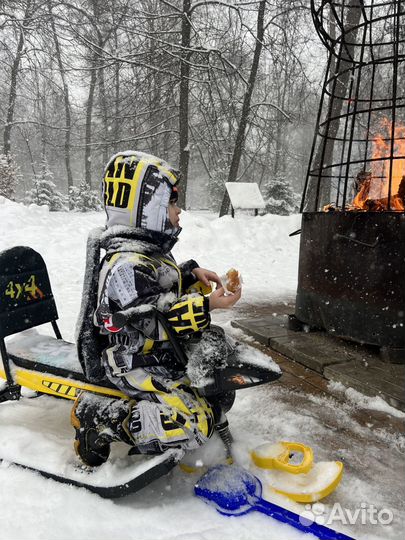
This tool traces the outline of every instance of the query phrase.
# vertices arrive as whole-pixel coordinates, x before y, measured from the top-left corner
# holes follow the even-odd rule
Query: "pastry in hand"
[[[222,280],[223,285],[226,292],[234,294],[241,288],[242,279],[240,273],[235,268],[231,268],[226,274]]]

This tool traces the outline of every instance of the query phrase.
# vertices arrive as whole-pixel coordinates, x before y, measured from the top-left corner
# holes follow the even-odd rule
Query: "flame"
[[[392,125],[390,121],[386,118],[381,121],[381,132],[373,139],[372,148],[371,172],[361,171],[355,181],[355,187],[357,194],[354,198],[352,203],[353,209],[380,211],[388,210],[405,211],[405,125],[396,125],[394,131],[394,138],[393,157],[398,158],[392,160],[392,170],[390,176],[391,159],[391,147]],[[388,207],[389,180],[391,175],[390,209]]]

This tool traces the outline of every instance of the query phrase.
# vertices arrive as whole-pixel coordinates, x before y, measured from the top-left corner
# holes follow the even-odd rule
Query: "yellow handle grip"
[[[301,443],[290,442],[282,441],[281,444],[286,448],[287,452],[281,456],[274,459],[273,468],[295,474],[307,473],[311,469],[313,462],[313,449]],[[303,457],[301,462],[297,464],[290,463],[290,452],[297,452],[302,453]]]
[[[277,456],[265,455],[265,451],[261,450],[261,446],[257,448],[257,451],[253,451],[251,455],[252,459],[256,466],[266,469],[275,469],[294,474],[300,474],[309,472],[313,464],[313,452],[311,448],[301,443],[289,442],[283,441],[278,443],[282,449],[282,450]],[[290,452],[297,452],[301,453],[303,457],[301,462],[297,464],[290,463]]]

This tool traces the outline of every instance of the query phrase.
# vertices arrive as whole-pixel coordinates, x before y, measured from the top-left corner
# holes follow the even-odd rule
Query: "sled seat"
[[[49,373],[79,380],[86,381],[82,368],[78,359],[75,345],[62,339],[57,339],[52,336],[42,335],[33,330],[28,330],[17,335],[7,342],[7,351],[9,356],[15,365],[36,371]]]
[[[35,330],[28,330],[12,337],[7,342],[7,355],[13,366],[15,381],[20,385],[39,392],[74,400],[82,389],[99,394],[109,396],[126,397],[119,391],[108,380],[104,379],[95,385],[87,380],[77,357],[77,350],[75,344],[49,336],[40,334]],[[0,377],[2,370],[0,361]]]

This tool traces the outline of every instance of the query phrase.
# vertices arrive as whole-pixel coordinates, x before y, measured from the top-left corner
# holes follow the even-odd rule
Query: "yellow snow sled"
[[[324,498],[333,492],[340,483],[343,472],[343,463],[338,461],[314,463],[313,449],[301,443],[283,441],[276,443],[265,443],[252,450],[251,457],[254,464],[260,470],[260,474],[263,484],[280,494],[284,495],[297,502],[304,503],[311,503]],[[301,459],[297,462],[299,455]]]

